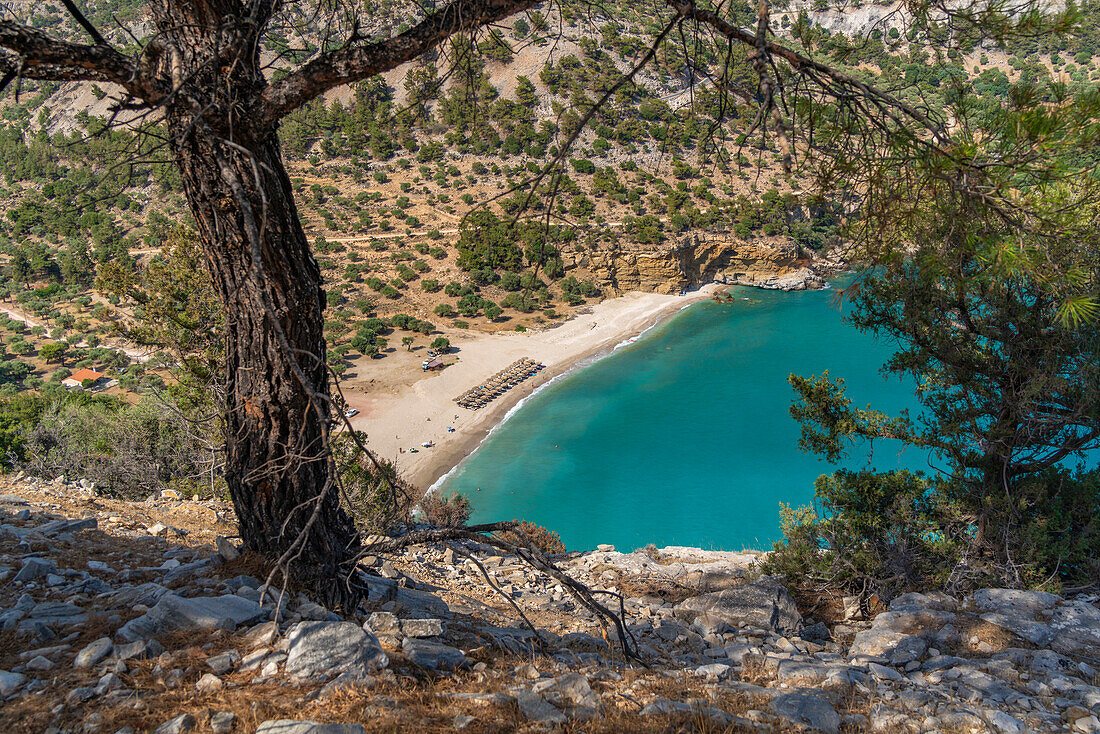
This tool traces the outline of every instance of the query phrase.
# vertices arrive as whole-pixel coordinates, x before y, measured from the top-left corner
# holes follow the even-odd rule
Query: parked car
[[[354,408],[349,408],[345,411],[344,416],[350,418],[356,416],[360,412]]]

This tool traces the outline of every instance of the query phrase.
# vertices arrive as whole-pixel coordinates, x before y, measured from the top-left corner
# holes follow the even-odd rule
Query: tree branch
[[[257,101],[254,119],[261,128],[273,129],[280,118],[310,100],[335,87],[361,80],[392,69],[430,50],[452,35],[500,20],[535,5],[537,0],[454,0],[441,10],[430,14],[415,26],[400,35],[364,46],[346,46],[321,54],[280,81],[266,88]]]
[[[782,58],[797,72],[812,79],[819,74],[841,87],[857,93],[893,118],[892,108],[898,110],[926,130],[941,144],[946,142],[946,134],[942,127],[920,111],[884,91],[826,65],[809,58],[793,50],[759,37],[760,31],[756,34],[735,26],[715,12],[698,8],[694,0],[665,0],[666,4],[684,17],[708,26],[732,41],[736,41],[756,50],[758,54],[764,52],[769,56]],[[761,24],[761,28],[767,28],[766,24]]]
[[[100,81],[118,84],[134,96],[151,102],[160,96],[151,82],[141,73],[141,69],[135,60],[105,45],[80,45],[58,40],[30,27],[10,21],[0,21],[0,74],[32,79],[58,81]]]

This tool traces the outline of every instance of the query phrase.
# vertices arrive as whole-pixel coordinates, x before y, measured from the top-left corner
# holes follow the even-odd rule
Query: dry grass
[[[381,677],[366,685],[343,688],[324,698],[316,697],[317,685],[297,687],[282,678],[251,685],[252,672],[224,675],[225,689],[200,695],[194,685],[206,671],[205,658],[238,641],[226,635],[217,636],[216,650],[205,651],[193,644],[195,636],[183,634],[161,640],[169,649],[170,660],[158,672],[158,661],[135,661],[122,679],[127,687],[144,692],[140,698],[132,697],[116,705],[104,705],[96,698],[82,706],[66,706],[55,716],[50,709],[76,681],[72,671],[58,676],[44,695],[23,697],[0,712],[0,723],[12,732],[40,732],[50,726],[79,730],[89,713],[101,716],[101,731],[114,731],[124,726],[148,732],[166,720],[187,712],[195,716],[198,731],[207,730],[211,714],[227,710],[237,716],[237,731],[251,732],[264,720],[284,718],[325,722],[357,722],[370,732],[414,731],[419,732],[452,731],[455,717],[464,713],[476,719],[465,731],[491,733],[519,731],[530,725],[515,704],[487,705],[452,699],[445,694],[498,691],[516,683],[510,669],[528,661],[504,655],[496,659],[489,675],[467,671],[444,677],[421,676],[400,668],[400,657],[395,657],[396,674],[389,679]],[[700,713],[640,717],[642,706],[657,696],[674,700],[695,699],[732,714],[743,715],[754,706],[747,696],[713,689],[692,678],[647,677],[646,671],[626,670],[621,681],[592,685],[601,696],[601,715],[586,722],[569,722],[563,731],[608,734],[616,732],[735,732],[745,728],[723,727]],[[185,670],[178,686],[167,688],[162,672],[173,668]]]
[[[14,631],[6,630],[0,630],[0,669],[9,670],[19,663],[19,653],[26,649],[25,644],[25,639],[18,635]]]
[[[808,617],[831,624],[845,620],[843,596],[835,591],[825,591],[802,588],[796,585],[790,585],[788,590],[803,617]]]
[[[123,519],[122,527],[139,529],[159,523],[185,531],[186,546],[212,545],[217,535],[231,536],[237,534],[237,527],[232,510],[228,503],[217,501],[212,504],[188,501],[167,501],[154,504],[138,503],[60,488],[56,485],[35,489],[9,478],[3,478],[0,482],[4,487],[3,492],[21,496],[38,505],[50,505],[49,513],[70,518],[91,517],[99,515],[117,516]],[[143,543],[146,539],[136,540],[111,534],[111,540],[127,544],[126,550],[134,550],[132,543]],[[100,530],[106,529],[106,523],[100,519]],[[31,524],[39,524],[42,518],[32,519]],[[174,536],[173,541],[184,542],[179,538]]]
[[[667,603],[677,603],[697,593],[671,579],[659,577],[653,578],[635,578],[621,577],[618,581],[618,587],[622,593],[628,597],[656,597]]]
[[[488,669],[438,676],[413,666],[400,652],[389,650],[391,668],[370,685],[341,690],[321,700],[318,684],[299,685],[282,675],[253,684],[257,671],[225,674],[223,690],[199,693],[194,685],[209,669],[206,659],[231,648],[248,653],[252,645],[241,636],[218,630],[178,633],[161,637],[166,653],[155,660],[129,660],[119,676],[127,694],[99,696],[83,703],[67,703],[66,696],[76,687],[94,687],[104,668],[72,669],[73,655],[90,641],[110,634],[119,620],[108,623],[108,614],[120,614],[123,622],[141,613],[133,609],[103,609],[78,628],[66,651],[50,656],[57,665],[51,672],[35,674],[44,686],[0,708],[0,731],[40,732],[52,727],[79,732],[90,715],[100,719],[99,732],[112,732],[126,726],[145,732],[184,712],[196,717],[196,731],[208,731],[211,714],[228,710],[238,717],[236,731],[251,732],[262,721],[281,718],[362,723],[368,731],[451,732],[455,715],[468,714],[476,719],[465,731],[497,733],[532,728],[515,704],[485,705],[453,699],[445,693],[499,692],[531,681],[513,671],[532,663],[543,676],[561,674],[567,670],[548,657],[513,655],[488,644],[468,653],[470,660],[485,663]],[[601,716],[585,722],[568,722],[563,731],[608,734],[615,732],[720,732],[744,730],[735,726],[723,727],[700,713],[641,717],[640,710],[658,696],[675,701],[693,701],[740,716],[766,704],[689,674],[669,677],[643,669],[621,669],[622,680],[602,682],[593,676],[592,688],[600,695]],[[129,538],[112,534],[108,529],[79,532],[71,544],[50,540],[56,552],[49,555],[63,568],[86,568],[87,560],[101,560],[119,569],[160,565],[167,550],[188,548],[204,538],[199,532],[169,539]],[[49,644],[9,632],[0,634],[0,668],[8,669],[24,663],[19,654]],[[690,591],[662,579],[631,581],[619,575],[620,586],[627,594],[651,594],[672,600]],[[222,579],[243,574],[264,580],[271,566],[258,556],[246,552],[238,559],[211,572]],[[749,659],[740,678],[759,685],[772,683],[762,661]],[[0,607],[10,607],[20,590],[9,584],[0,587]],[[17,556],[27,552],[9,537],[0,538],[0,552]],[[33,590],[35,601],[60,600],[47,588]],[[563,620],[538,613],[535,623],[548,628]],[[78,498],[64,500],[77,511],[65,514],[87,514]],[[88,609],[96,609],[92,596],[72,600]],[[167,674],[174,669],[182,673],[170,689]],[[141,511],[153,515],[159,508],[143,504]],[[123,507],[106,510],[127,517]],[[26,524],[41,523],[41,514]],[[463,626],[457,618],[451,628]]]
[[[743,659],[743,665],[739,676],[742,681],[759,686],[764,686],[772,681],[772,675],[765,666],[765,660],[763,656],[755,654],[746,654]]]
[[[959,653],[969,656],[991,655],[1005,650],[1010,647],[1022,647],[1034,650],[1034,645],[999,626],[987,622],[976,616],[968,615],[959,615],[955,624],[960,633],[960,639],[952,652]],[[984,642],[991,646],[993,651],[983,652],[979,650],[979,645]]]
[[[270,560],[252,551],[242,551],[237,560],[225,562],[215,570],[214,575],[219,578],[227,579],[242,575],[250,576],[264,582],[275,566]],[[277,586],[283,583],[283,577],[281,573],[276,573],[272,580],[273,585]],[[290,588],[291,592],[296,592],[298,588]]]
[[[208,669],[206,659],[230,648],[246,653],[251,647],[241,636],[216,629],[197,637],[193,632],[181,632],[159,638],[167,652],[156,660],[129,661],[121,678],[126,689],[141,692],[113,701],[99,696],[81,705],[60,705],[73,687],[94,685],[99,670],[76,671],[63,661],[42,693],[22,697],[0,710],[0,726],[11,732],[40,732],[51,726],[79,731],[88,715],[98,715],[103,733],[129,726],[138,731],[150,731],[161,723],[185,712],[195,716],[198,731],[208,730],[211,715],[225,710],[237,715],[237,732],[253,731],[262,721],[282,718],[328,722],[360,722],[368,732],[451,732],[456,715],[474,715],[475,721],[463,731],[497,734],[527,729],[531,726],[515,704],[491,705],[453,699],[446,694],[505,691],[512,686],[532,682],[514,672],[531,664],[544,676],[561,674],[565,670],[548,658],[510,655],[485,647],[471,653],[470,658],[488,664],[484,673],[470,670],[440,677],[416,668],[392,650],[390,671],[366,684],[343,689],[319,699],[319,684],[298,685],[281,675],[265,682],[253,683],[254,672],[223,675],[224,690],[199,694],[194,685]],[[600,697],[600,715],[590,720],[566,723],[562,731],[607,734],[619,732],[734,732],[748,730],[736,725],[726,727],[699,713],[641,717],[640,710],[656,697],[677,701],[689,700],[741,717],[754,708],[765,708],[764,702],[688,675],[668,677],[642,669],[619,669],[622,680],[604,681],[593,678],[592,687]],[[760,685],[770,682],[762,661],[747,660],[742,679]],[[21,640],[8,632],[0,637],[0,664],[9,665]],[[104,633],[98,619],[80,636],[79,645]],[[183,671],[177,685],[169,689],[165,674],[175,669]]]

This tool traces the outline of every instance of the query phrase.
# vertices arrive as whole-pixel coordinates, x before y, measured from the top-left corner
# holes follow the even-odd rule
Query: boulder
[[[817,643],[832,642],[832,634],[827,625],[823,622],[818,622],[802,629],[800,636],[804,640]]]
[[[942,629],[945,625],[953,623],[957,618],[955,613],[924,608],[918,609],[910,609],[899,611],[890,611],[882,613],[875,617],[873,627],[877,629],[886,629],[906,634],[927,637]]]
[[[42,672],[51,670],[57,665],[52,661],[43,655],[36,655],[26,662],[25,667],[29,670]]]
[[[440,619],[410,619],[402,620],[401,625],[401,631],[405,636],[417,638],[424,637],[434,637],[441,636],[444,632],[444,624]]]
[[[69,533],[87,529],[96,529],[98,525],[98,521],[94,518],[75,518],[71,519],[63,519],[50,522],[43,525],[37,529],[39,533],[49,536],[54,534]]]
[[[919,637],[876,626],[857,633],[849,651],[849,657],[899,665],[919,659],[928,650],[928,643]]]
[[[729,665],[718,663],[712,663],[696,668],[695,675],[709,679],[720,680],[728,676],[731,669]]]
[[[466,657],[462,651],[456,648],[434,642],[406,637],[402,643],[402,651],[411,662],[424,669],[433,670],[441,669],[452,670],[463,666],[466,662]]]
[[[87,620],[87,614],[81,607],[71,604],[60,602],[44,602],[36,604],[28,613],[29,619],[19,625],[21,630],[25,625],[40,624],[52,627],[58,625],[62,626],[82,624]]]
[[[988,623],[1002,628],[1026,640],[1039,647],[1047,647],[1055,638],[1058,634],[1047,625],[1042,623],[1018,616],[1009,616],[996,612],[988,612],[981,615],[982,620]]]
[[[195,727],[195,718],[190,714],[182,714],[174,718],[163,723],[154,730],[154,734],[181,734],[192,731]]]
[[[102,675],[96,686],[95,691],[95,695],[103,695],[108,692],[122,689],[124,685],[121,679],[115,672],[109,672]]]
[[[911,592],[903,594],[893,599],[889,605],[889,611],[914,611],[929,610],[955,612],[958,608],[958,600],[942,592],[933,591],[926,593]]]
[[[215,565],[213,558],[205,558],[189,563],[180,565],[168,570],[161,578],[161,582],[166,585],[187,577],[200,574]]]
[[[20,673],[11,672],[0,670],[0,696],[5,697],[12,694],[21,689],[26,681],[26,676]]]
[[[1061,597],[1047,592],[992,588],[976,591],[968,600],[968,605],[982,612],[997,612],[1010,616],[1033,616],[1045,609],[1052,608],[1062,601]]]
[[[556,706],[564,708],[582,708],[594,710],[598,705],[598,697],[591,688],[585,675],[578,673],[568,673],[552,679],[539,681],[532,686],[532,692],[541,695],[546,700]]]
[[[235,714],[227,711],[214,713],[210,719],[210,724],[213,734],[228,734],[232,731],[237,718]]]
[[[65,702],[71,706],[77,706],[91,699],[97,695],[96,688],[90,687],[77,687],[69,690],[65,697]]]
[[[207,658],[206,664],[215,674],[222,675],[234,670],[241,662],[241,655],[235,650],[229,650],[223,653]]]
[[[815,732],[822,732],[826,734],[838,734],[841,722],[840,717],[831,704],[823,699],[816,696],[800,694],[786,694],[775,697],[770,704],[771,711],[780,718]]]
[[[148,582],[135,586],[129,586],[116,590],[107,597],[107,602],[113,606],[122,607],[132,607],[139,604],[149,607],[154,606],[161,598],[170,593],[168,588],[153,582]]]
[[[268,646],[272,644],[279,631],[277,622],[272,621],[261,623],[247,631],[244,635],[244,639],[251,645],[251,649],[255,649]]]
[[[1050,619],[1050,626],[1057,634],[1051,645],[1052,649],[1067,655],[1087,655],[1094,658],[1100,657],[1100,608],[1080,599],[1057,606]]]
[[[114,646],[113,657],[122,661],[134,659],[144,659],[158,656],[165,651],[163,646],[155,640],[138,640],[134,642]]]
[[[360,724],[329,723],[325,724],[309,721],[279,720],[271,720],[261,723],[256,730],[256,734],[365,734],[365,730]]]
[[[391,601],[396,603],[398,609],[405,617],[450,619],[454,616],[445,602],[437,596],[427,592],[401,587],[396,580],[372,576],[368,576],[364,578],[370,592],[368,598],[383,603]]]
[[[312,601],[306,601],[299,604],[296,610],[296,614],[302,619],[316,621],[342,621],[341,617],[328,609]]]
[[[1073,731],[1082,734],[1100,734],[1100,718],[1096,715],[1089,716],[1080,718],[1073,722]]]
[[[516,702],[524,716],[529,720],[538,723],[554,725],[561,725],[567,722],[567,717],[553,705],[547,702],[540,696],[529,691],[521,691],[516,694]]]
[[[690,623],[702,618],[708,626],[714,627],[717,622],[736,630],[742,624],[771,629],[783,634],[798,633],[804,624],[794,602],[785,588],[774,579],[765,576],[758,581],[742,586],[692,597],[675,606],[674,612],[677,617]]]
[[[57,566],[53,561],[46,559],[32,557],[24,560],[22,568],[15,576],[13,580],[17,582],[27,582],[57,572]]]
[[[168,593],[146,614],[128,622],[117,633],[124,640],[131,641],[158,636],[171,631],[199,628],[235,630],[238,625],[255,623],[269,614],[258,603],[233,595],[225,595],[214,597],[196,597],[184,598]]]
[[[987,717],[990,723],[996,731],[1002,734],[1024,734],[1028,731],[1028,727],[1020,720],[1002,711],[996,710],[987,711]]]
[[[73,664],[75,668],[81,669],[91,667],[106,657],[112,652],[114,647],[110,638],[104,637],[96,640],[86,646],[77,654]]]
[[[369,617],[366,625],[372,633],[383,635],[399,635],[401,632],[401,623],[397,616],[389,612],[374,612]]]
[[[224,683],[222,679],[212,673],[205,673],[200,677],[195,686],[196,691],[200,693],[207,693],[219,691],[224,688]]]
[[[388,658],[381,648],[376,637],[352,622],[309,621],[296,623],[287,633],[289,643],[286,673],[302,678],[327,678],[345,672],[357,677],[365,677],[371,672],[385,668],[388,664]]]
[[[790,659],[779,659],[776,671],[777,679],[783,683],[799,685],[815,685],[826,679],[829,673],[829,666],[825,663],[814,660],[794,658]]]
[[[880,680],[884,680],[899,681],[903,680],[903,676],[895,669],[872,661],[867,663],[867,668],[871,675]]]
[[[726,730],[735,720],[730,714],[715,707],[705,705],[697,701],[674,701],[661,697],[657,697],[639,711],[640,716],[650,716],[676,714],[686,714],[693,719],[704,718],[722,730]],[[742,720],[742,724],[747,723]]]

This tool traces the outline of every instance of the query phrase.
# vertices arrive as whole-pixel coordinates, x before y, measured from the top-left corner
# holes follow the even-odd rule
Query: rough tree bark
[[[130,95],[129,106],[161,110],[167,124],[169,146],[179,169],[214,282],[225,308],[226,350],[226,477],[246,547],[285,564],[294,580],[328,605],[353,605],[361,594],[352,571],[361,547],[354,523],[340,506],[328,438],[332,425],[323,320],[325,302],[321,274],[302,229],[276,134],[280,117],[328,89],[385,71],[425,52],[450,35],[531,7],[532,0],[457,0],[403,34],[372,44],[348,45],[313,60],[278,84],[269,85],[258,58],[262,34],[276,4],[259,0],[244,5],[233,0],[188,0],[150,5],[157,32],[138,57],[117,53],[74,7],[71,12],[96,43],[89,47],[62,41],[10,21],[0,22],[0,90],[16,76],[41,79],[85,79],[118,83]]]
[[[244,112],[246,103],[267,85],[260,66],[256,35],[232,1],[218,0],[206,3],[167,4],[156,8],[156,26],[167,50],[165,59],[176,90],[164,107],[171,150],[181,172],[185,190],[216,287],[225,309],[226,369],[226,478],[246,548],[289,563],[292,577],[331,604],[354,603],[357,591],[347,585],[360,545],[355,527],[332,490],[333,468],[326,441],[331,415],[322,314],[325,304],[321,274],[300,223],[274,130],[256,131]]]

